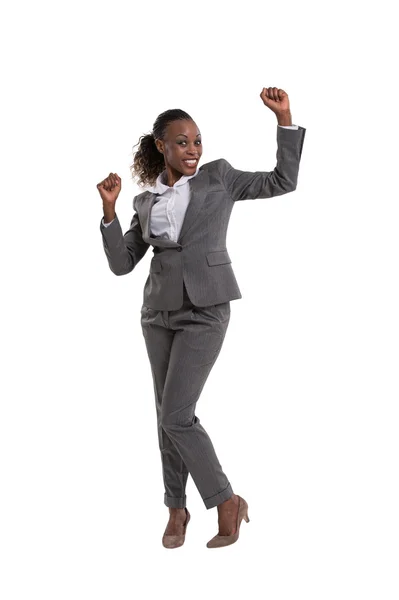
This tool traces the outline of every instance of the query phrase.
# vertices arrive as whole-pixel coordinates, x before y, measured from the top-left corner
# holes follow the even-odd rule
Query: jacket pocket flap
[[[227,250],[223,251],[217,251],[209,253],[206,256],[209,267],[210,266],[218,265],[223,264],[230,263],[232,262],[227,251]]]

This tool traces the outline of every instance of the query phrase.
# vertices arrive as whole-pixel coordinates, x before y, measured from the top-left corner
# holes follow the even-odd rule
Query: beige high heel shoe
[[[248,504],[241,496],[237,495],[239,499],[239,505],[237,517],[236,528],[236,532],[231,535],[222,535],[216,534],[212,539],[207,542],[207,548],[213,548],[225,546],[232,544],[236,542],[239,536],[239,531],[242,518],[248,523],[249,522],[248,511]]]
[[[176,548],[181,546],[184,544],[186,531],[187,526],[190,519],[190,514],[187,508],[185,507],[187,517],[184,525],[184,529],[183,534],[177,535],[168,535],[164,534],[162,540],[163,546],[167,548]]]

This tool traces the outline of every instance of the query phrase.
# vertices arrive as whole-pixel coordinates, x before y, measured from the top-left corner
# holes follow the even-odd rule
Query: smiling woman
[[[164,503],[169,509],[169,520],[162,539],[165,548],[176,548],[183,545],[190,514],[186,506],[186,483],[190,473],[207,510],[217,506],[219,531],[207,544],[208,548],[225,547],[237,541],[242,520],[248,521],[248,502],[233,491],[233,487],[218,458],[214,445],[196,413],[196,406],[208,377],[220,353],[230,321],[230,301],[242,297],[234,272],[226,241],[229,219],[236,201],[273,197],[292,192],[296,189],[305,128],[292,125],[287,93],[276,88],[262,89],[261,100],[275,112],[278,120],[277,139],[277,165],[273,171],[245,171],[236,169],[223,157],[197,167],[203,153],[201,133],[190,115],[179,109],[165,111],[156,118],[153,132],[142,137],[131,168],[141,187],[154,187],[134,196],[133,202],[134,214],[129,228],[124,234],[115,211],[115,203],[121,188],[120,176],[111,173],[98,187],[103,200],[104,216],[100,225],[105,252],[112,272],[119,276],[132,272],[151,246],[154,253],[143,292],[141,326],[152,373],[157,421],[157,428],[164,484]],[[142,481],[137,483],[137,502],[142,503]],[[225,401],[225,393],[219,401]]]
[[[133,179],[138,179],[137,183],[139,187],[153,186],[160,172],[166,170],[165,184],[171,187],[184,175],[192,175],[197,167],[202,154],[202,140],[200,131],[190,115],[181,109],[170,109],[160,114],[155,121],[152,133],[141,136],[131,169]]]

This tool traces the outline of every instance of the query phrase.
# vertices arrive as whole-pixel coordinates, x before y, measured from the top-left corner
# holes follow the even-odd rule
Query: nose
[[[190,151],[187,145],[186,149],[186,153],[185,158],[199,158],[199,157],[201,153],[199,148],[194,144],[193,146],[192,144],[193,150]]]

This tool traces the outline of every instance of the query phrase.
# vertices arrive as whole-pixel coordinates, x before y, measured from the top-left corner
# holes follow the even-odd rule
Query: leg
[[[169,312],[169,327],[176,330],[170,349],[169,363],[164,384],[161,408],[161,426],[173,443],[190,473],[207,509],[211,508],[232,497],[233,493],[232,487],[223,471],[210,438],[195,413],[196,404],[210,372],[220,352],[230,319],[230,304],[228,303],[203,308],[196,307]]]
[[[173,340],[175,332],[167,328],[164,324],[162,311],[143,308],[141,322],[148,355],[150,360],[154,389],[157,418],[158,439],[161,455],[163,479],[165,491],[164,496],[164,505],[173,508],[186,508],[186,497],[185,492],[188,475],[188,470],[181,456],[161,425],[161,408],[165,382]]]

